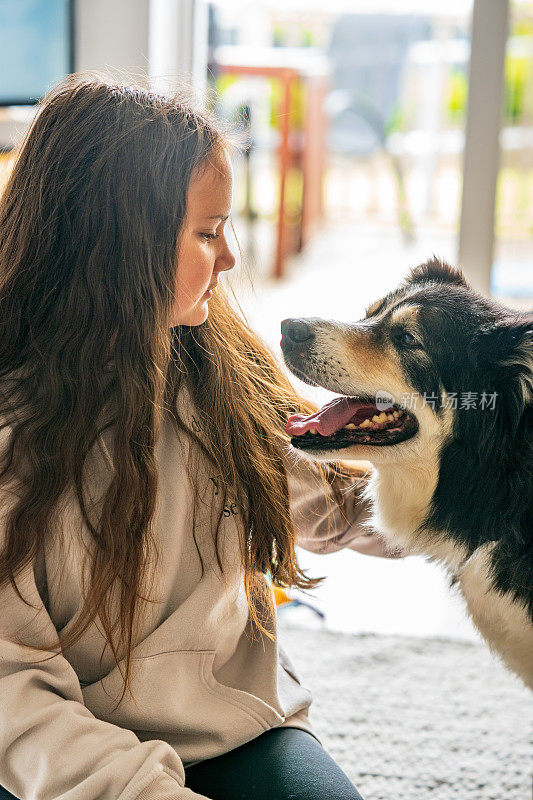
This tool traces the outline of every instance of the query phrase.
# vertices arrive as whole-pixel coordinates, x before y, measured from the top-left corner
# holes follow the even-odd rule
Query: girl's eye
[[[394,334],[395,340],[401,345],[412,348],[421,347],[421,346],[417,339],[410,333],[406,331],[399,331]]]
[[[218,234],[206,233],[200,233],[200,237],[201,236],[207,240],[219,239],[219,235]]]

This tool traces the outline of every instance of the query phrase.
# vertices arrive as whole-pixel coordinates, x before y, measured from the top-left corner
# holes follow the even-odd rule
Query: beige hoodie
[[[91,538],[72,493],[62,509],[61,534],[38,561],[17,575],[18,590],[34,607],[24,604],[10,585],[0,590],[0,785],[19,798],[46,800],[201,800],[201,796],[184,786],[184,766],[220,755],[277,726],[296,726],[312,732],[307,715],[312,695],[301,684],[283,649],[252,627],[245,595],[235,519],[240,510],[235,502],[225,504],[220,540],[223,574],[218,567],[213,546],[211,514],[219,501],[217,479],[202,453],[196,479],[204,503],[196,517],[196,536],[204,561],[204,576],[192,535],[193,490],[184,473],[191,438],[179,436],[166,418],[156,445],[159,485],[154,531],[160,555],[154,594],[161,602],[149,604],[143,631],[132,653],[132,687],[136,705],[127,691],[118,709],[112,711],[122,692],[122,677],[107,646],[100,661],[105,642],[100,625],[92,623],[79,641],[61,654],[38,665],[29,662],[45,656],[14,644],[15,634],[34,645],[68,630],[82,607],[82,565],[86,565]],[[291,512],[301,547],[316,552],[330,552],[349,546],[370,514],[360,497],[362,486],[346,480],[347,520],[302,458],[288,446],[283,458],[288,472]],[[110,479],[112,466],[111,430],[101,436],[91,454],[87,481],[96,505]],[[199,432],[190,396],[184,388],[179,397],[182,419]]]

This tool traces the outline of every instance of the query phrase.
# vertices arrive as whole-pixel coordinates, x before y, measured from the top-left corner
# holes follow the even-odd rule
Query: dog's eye
[[[419,342],[412,334],[407,331],[403,330],[399,330],[397,331],[393,331],[392,335],[394,340],[400,345],[404,347],[413,348],[421,347]]]

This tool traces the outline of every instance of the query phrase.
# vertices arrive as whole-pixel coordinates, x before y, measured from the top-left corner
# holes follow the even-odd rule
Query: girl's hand
[[[402,558],[406,555],[402,549],[391,549],[386,542],[385,538],[376,533],[360,533],[348,545],[349,549],[369,555],[392,559]]]

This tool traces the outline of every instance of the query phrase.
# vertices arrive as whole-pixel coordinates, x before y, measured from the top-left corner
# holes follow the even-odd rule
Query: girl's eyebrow
[[[210,216],[207,216],[206,219],[219,219],[222,221],[226,221],[229,217],[229,215],[214,215]]]

